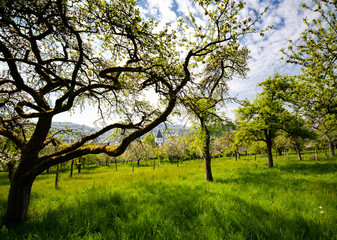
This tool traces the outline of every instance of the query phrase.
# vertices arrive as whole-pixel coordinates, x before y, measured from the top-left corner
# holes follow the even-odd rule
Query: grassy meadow
[[[259,157],[254,161],[252,155],[248,160],[244,157],[237,161],[227,158],[217,159],[212,162],[214,182],[205,182],[204,177],[204,167],[201,161],[186,161],[178,165],[166,163],[161,164],[154,169],[150,166],[135,167],[133,172],[131,164],[119,163],[117,172],[114,164],[108,166],[95,166],[83,169],[81,174],[74,172],[73,177],[69,178],[69,170],[64,170],[60,175],[59,190],[54,187],[55,173],[46,173],[38,177],[33,186],[29,216],[29,222],[10,229],[3,227],[0,231],[0,239],[151,239],[322,239],[337,239],[337,158],[315,161],[312,154],[306,153],[303,161],[298,161],[293,154],[290,160],[285,160],[280,156],[275,160],[275,168],[268,169],[266,156]],[[4,214],[9,186],[6,173],[0,171],[0,215]]]

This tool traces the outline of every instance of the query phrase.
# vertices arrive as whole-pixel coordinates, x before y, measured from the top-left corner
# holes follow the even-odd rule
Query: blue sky
[[[234,79],[229,82],[230,92],[231,96],[236,96],[240,99],[249,98],[254,98],[258,90],[257,83],[265,80],[268,76],[272,76],[276,72],[291,75],[299,72],[299,67],[291,64],[287,64],[280,58],[284,55],[280,51],[281,48],[287,48],[289,38],[295,42],[300,38],[301,33],[305,28],[302,18],[307,17],[309,20],[313,18],[312,12],[304,11],[300,6],[302,0],[280,0],[276,1],[260,0],[247,0],[246,9],[243,14],[247,16],[252,14],[251,8],[261,11],[269,4],[269,9],[259,24],[261,27],[269,25],[275,25],[275,28],[266,32],[265,37],[261,38],[258,34],[254,35],[250,35],[243,40],[242,44],[246,45],[251,50],[251,58],[249,61],[249,66],[250,70],[245,79]],[[186,14],[190,11],[200,17],[200,21],[203,21],[201,11],[201,9],[192,4],[192,0],[139,0],[141,13],[147,16],[152,16],[161,21],[159,28],[165,25],[166,22],[176,23],[178,17]],[[62,114],[61,116],[55,117],[54,121],[69,121],[92,126],[96,118],[96,112],[93,107],[88,107],[81,115],[79,110],[75,110],[75,114]],[[229,104],[226,111],[230,118],[234,117],[233,110],[239,106],[233,104]],[[304,2],[311,3],[311,0],[305,0]]]

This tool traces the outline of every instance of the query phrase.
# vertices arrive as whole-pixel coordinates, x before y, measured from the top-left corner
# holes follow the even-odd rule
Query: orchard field
[[[265,155],[254,160],[252,155],[236,161],[229,158],[212,159],[214,182],[205,182],[203,161],[185,161],[178,166],[167,162],[157,164],[155,169],[150,165],[133,166],[126,163],[119,163],[117,170],[114,164],[107,166],[91,165],[82,169],[81,173],[74,172],[73,176],[69,178],[69,169],[62,169],[59,178],[59,188],[55,188],[55,169],[38,176],[33,186],[29,211],[29,222],[8,229],[3,225],[0,234],[0,240],[25,239],[288,239],[337,239],[337,158],[324,159],[323,154],[318,161],[314,160],[314,153],[305,152],[302,161],[297,160],[295,154],[291,154],[289,160],[285,160],[281,157],[276,158],[274,168],[269,169]],[[4,215],[9,187],[7,172],[0,172],[0,216]]]

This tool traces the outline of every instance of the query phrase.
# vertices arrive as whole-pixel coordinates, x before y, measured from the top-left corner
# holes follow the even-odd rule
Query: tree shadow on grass
[[[227,194],[214,195],[209,189],[213,185],[206,184],[193,186],[180,184],[153,184],[144,182],[127,191],[115,191],[94,187],[85,193],[77,196],[77,201],[71,205],[64,204],[58,210],[54,210],[27,223],[20,225],[8,230],[2,229],[0,233],[0,239],[333,239],[333,232],[327,231],[320,224],[304,219],[300,216],[289,216],[277,210],[267,210],[264,206],[250,202],[240,197]]]
[[[238,172],[225,178],[216,178],[214,182],[226,185],[233,185],[241,188],[246,187],[253,189],[257,186],[259,186],[259,189],[272,190],[276,188],[278,189],[277,191],[281,189],[286,193],[290,189],[299,193],[302,192],[307,192],[307,193],[315,191],[317,193],[321,193],[329,191],[331,193],[337,193],[337,183],[333,181],[329,181],[328,179],[320,179],[319,177],[311,178],[312,172],[323,172],[330,171],[335,172],[332,170],[330,170],[329,165],[321,166],[322,170],[315,170],[314,167],[310,168],[300,165],[295,164],[286,168],[288,169],[279,171],[276,169],[270,170],[266,170],[262,172],[258,172],[244,171]],[[310,177],[306,177],[307,175]]]
[[[311,161],[302,161],[300,162],[291,162],[281,166],[276,167],[282,171],[284,171],[291,172],[296,171],[302,174],[308,175],[311,174],[324,174],[337,173],[337,165],[336,161],[327,162],[327,161],[322,162],[316,161],[315,162]]]

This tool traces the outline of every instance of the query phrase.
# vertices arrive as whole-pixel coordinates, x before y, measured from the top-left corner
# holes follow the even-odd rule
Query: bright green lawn
[[[30,221],[26,224],[10,229],[3,228],[0,233],[0,239],[206,239],[337,239],[337,160],[305,161],[276,159],[274,169],[268,169],[266,159],[258,157],[258,161],[248,160],[244,157],[238,161],[227,159],[218,159],[212,163],[214,183],[205,182],[203,164],[199,161],[185,162],[178,167],[167,163],[161,165],[154,170],[150,167],[136,167],[133,173],[130,165],[120,164],[117,172],[114,166],[85,169],[81,174],[75,173],[71,179],[67,170],[60,175],[60,189],[54,189],[54,173],[41,175],[34,183],[30,208]],[[3,215],[9,186],[6,173],[0,173],[0,214]]]

